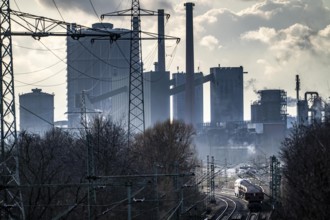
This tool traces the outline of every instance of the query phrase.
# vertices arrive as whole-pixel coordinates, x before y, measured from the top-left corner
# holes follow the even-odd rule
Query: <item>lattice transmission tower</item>
[[[41,37],[53,36],[70,36],[74,39],[78,39],[82,37],[102,37],[106,36],[113,41],[121,37],[114,33],[93,29],[94,33],[87,34],[83,32],[87,27],[76,25],[53,19],[21,12],[10,9],[10,0],[1,0],[0,17],[0,45],[1,67],[0,88],[1,92],[0,97],[0,130],[1,136],[0,165],[0,219],[25,219],[25,214],[24,210],[22,194],[20,190],[19,159],[19,149],[17,141],[16,115],[15,100],[12,43],[12,36],[31,36],[38,41]],[[12,21],[23,29],[23,31],[13,32],[11,28]],[[56,31],[59,27],[63,31]],[[12,16],[16,17],[14,20]]]
[[[19,189],[6,187],[8,185],[20,185],[19,168],[18,155],[19,157],[19,150],[17,144],[16,114],[15,103],[14,81],[13,68],[12,42],[11,34],[11,24],[9,0],[2,0],[1,3],[0,23],[1,33],[0,39],[1,39],[0,51],[1,57],[1,79],[0,88],[1,92],[0,97],[1,101],[0,108],[1,156],[0,166],[1,168],[1,181],[2,187],[0,196],[1,210],[0,217],[5,219],[12,218],[18,218],[25,219],[24,209],[22,203],[22,196]],[[19,212],[11,210],[18,208]],[[15,216],[11,213],[21,213]]]
[[[130,40],[130,62],[129,85],[129,100],[128,123],[128,135],[129,139],[133,135],[140,132],[144,132],[145,126],[144,100],[143,77],[142,54],[141,40],[176,40],[178,44],[180,40],[179,38],[168,36],[160,36],[156,34],[152,33],[147,33],[148,37],[142,37],[141,24],[141,16],[164,16],[168,19],[170,15],[169,14],[161,13],[154,11],[143,9],[141,9],[139,0],[132,0],[131,7],[130,9],[123,10],[109,13],[101,15],[102,20],[105,16],[131,16],[131,25],[130,38],[121,37],[121,40]]]

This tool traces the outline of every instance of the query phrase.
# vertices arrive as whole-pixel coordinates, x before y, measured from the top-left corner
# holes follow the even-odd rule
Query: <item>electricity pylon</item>
[[[0,218],[10,219],[11,218],[18,218],[25,219],[25,214],[22,202],[22,195],[19,189],[8,189],[7,184],[20,185],[19,168],[19,163],[18,159],[19,155],[19,150],[17,144],[16,114],[15,107],[14,78],[13,72],[12,39],[10,33],[11,29],[9,0],[2,0],[1,4],[0,24],[1,32],[0,40],[1,39],[0,51],[1,57],[1,81],[0,85],[1,95],[0,111],[1,153],[1,159],[0,163],[1,171],[1,184],[3,185],[0,197],[1,209]],[[18,208],[21,214],[13,215],[18,212],[12,210]]]
[[[181,40],[178,38],[167,36],[158,36],[157,34],[149,33],[148,34],[149,37],[145,38],[141,36],[141,16],[166,16],[167,20],[169,18],[169,14],[160,13],[140,8],[140,4],[139,0],[132,0],[131,7],[130,9],[123,10],[109,13],[101,15],[102,20],[106,16],[131,16],[131,25],[130,38],[128,38],[130,41],[130,62],[129,85],[129,99],[128,122],[128,138],[130,142],[131,136],[139,132],[144,132],[145,126],[144,100],[143,77],[142,57],[142,53],[141,40],[147,39],[160,40],[174,39],[178,42]],[[120,38],[123,40],[124,38]]]
[[[0,44],[1,63],[0,68],[1,72],[0,83],[0,126],[1,140],[0,163],[0,174],[1,178],[0,189],[0,219],[25,219],[25,215],[22,194],[20,190],[19,159],[19,147],[17,143],[16,113],[15,106],[14,78],[13,67],[12,36],[30,36],[38,40],[43,37],[50,36],[70,36],[74,39],[87,36],[94,37],[102,37],[106,36],[113,40],[117,40],[120,36],[111,32],[93,29],[94,33],[85,33],[81,30],[88,28],[79,25],[67,23],[66,22],[16,11],[10,9],[9,0],[1,0],[0,17]],[[15,23],[25,30],[17,32],[12,32],[11,27],[11,22]],[[64,31],[55,31],[60,27]],[[12,16],[15,16],[14,20]]]

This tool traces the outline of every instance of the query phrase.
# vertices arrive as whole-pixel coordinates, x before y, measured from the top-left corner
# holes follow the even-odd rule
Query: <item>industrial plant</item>
[[[290,98],[286,90],[277,87],[254,90],[256,99],[250,102],[249,109],[243,109],[247,98],[245,83],[252,74],[247,65],[227,66],[215,62],[206,72],[195,68],[194,46],[194,3],[188,2],[182,5],[185,9],[185,70],[169,71],[166,67],[166,43],[171,40],[178,44],[181,39],[166,34],[165,21],[170,17],[162,8],[155,11],[140,8],[139,0],[133,0],[130,9],[102,14],[98,22],[89,27],[65,22],[57,5],[53,2],[63,21],[33,15],[9,9],[9,0],[2,0],[1,13],[1,50],[2,62],[1,124],[0,175],[2,179],[0,186],[0,219],[129,219],[242,219],[270,219],[275,210],[281,210],[282,188],[284,173],[290,170],[280,164],[291,156],[284,155],[283,149],[293,143],[289,136],[300,128],[308,141],[320,147],[322,153],[316,157],[325,154],[327,148],[318,139],[309,135],[307,127],[318,132],[330,117],[330,103],[316,91],[301,91],[300,75],[291,81],[295,82],[296,98]],[[12,46],[11,36],[31,36],[37,40],[46,37],[63,37],[66,41],[66,98],[65,103],[67,120],[55,121],[54,116],[56,94],[35,87],[30,93],[19,94],[19,129],[16,128],[16,119]],[[158,58],[152,70],[145,70],[142,55],[142,43],[145,39],[154,41],[157,46]],[[157,33],[144,32],[141,28],[142,16],[157,16]],[[131,29],[116,27],[111,20],[114,16],[126,16],[130,18]],[[11,19],[9,15],[23,18],[20,25],[27,30],[15,32],[11,30]],[[289,101],[293,101],[296,108],[296,118],[288,114]],[[244,119],[244,113],[250,111],[250,120]],[[110,22],[103,22],[104,17],[110,17]],[[314,176],[315,168],[306,179]],[[301,159],[299,150],[295,160]],[[89,2],[98,17],[92,1]],[[307,158],[302,158],[304,166]]]
[[[186,68],[186,72],[178,72],[170,73],[165,67],[165,51],[166,39],[158,40],[158,59],[154,64],[154,70],[143,72],[143,81],[135,82],[137,87],[143,83],[143,98],[140,94],[136,106],[144,111],[134,114],[139,118],[143,114],[143,126],[147,128],[151,127],[156,123],[170,119],[181,120],[194,125],[199,135],[196,139],[201,158],[208,154],[218,153],[228,159],[237,160],[238,156],[246,157],[248,149],[253,146],[270,154],[278,152],[280,143],[288,133],[287,110],[287,96],[286,91],[279,89],[266,89],[257,91],[259,98],[251,104],[251,121],[244,121],[244,76],[249,73],[242,66],[234,67],[218,66],[210,68],[208,72],[195,71],[194,58],[194,44],[193,13],[194,3],[186,3]],[[67,31],[67,116],[69,120],[65,123],[61,122],[61,127],[78,130],[81,126],[81,115],[85,113],[87,118],[91,118],[96,115],[104,115],[109,116],[115,121],[123,121],[130,125],[129,116],[133,111],[129,106],[133,101],[129,101],[131,96],[136,97],[130,90],[130,60],[131,55],[129,39],[112,41],[95,39],[92,34],[98,34],[95,30],[108,31],[115,34],[126,36],[130,31],[106,22],[92,24],[92,29],[80,29],[73,24],[69,25]],[[47,117],[41,114],[39,109],[34,109],[28,105],[31,101],[26,102],[27,97],[32,97],[42,103],[42,99],[36,98],[36,93],[46,95],[35,88],[32,94],[20,95],[20,129],[33,132],[45,130],[51,125],[60,124],[53,121],[54,106],[49,106],[50,110]],[[299,97],[300,84],[298,74],[296,80],[297,98],[297,123],[306,125],[315,120],[320,121],[329,114],[329,105],[315,92],[306,91],[303,100]],[[165,15],[163,9],[158,9],[158,37],[165,36]],[[210,119],[209,123],[204,121],[204,107],[205,99],[209,99]],[[79,30],[82,34],[91,35],[78,40],[68,35]],[[209,97],[204,96],[204,85],[209,82]],[[27,111],[33,112],[39,120],[31,120],[31,115]],[[224,148],[227,153],[220,153]],[[138,67],[143,69],[143,63]],[[240,150],[229,150],[239,148]]]

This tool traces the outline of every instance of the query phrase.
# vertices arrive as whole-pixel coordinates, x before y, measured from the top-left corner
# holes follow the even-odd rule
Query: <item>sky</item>
[[[201,71],[205,74],[209,74],[209,69],[216,66],[229,67],[243,66],[248,73],[244,75],[244,120],[250,120],[250,104],[258,99],[255,91],[265,89],[284,89],[291,100],[295,98],[295,75],[299,74],[301,81],[301,99],[305,91],[317,91],[327,101],[330,95],[330,0],[194,0],[194,19],[195,69]],[[66,55],[65,38],[55,37],[47,37],[37,41],[29,37],[19,37],[13,36],[13,46],[15,89],[16,94],[20,94],[30,92],[32,88],[40,88],[45,92],[55,94],[55,120],[64,120],[66,116]],[[87,26],[100,21],[98,15],[106,13],[130,8],[131,0],[16,0],[11,2],[12,9],[33,14],[76,23]],[[172,15],[165,26],[166,34],[181,38],[181,42],[177,45],[173,42],[167,40],[166,45],[167,68],[172,72],[185,71],[185,1],[173,0],[140,0],[141,8],[153,10],[163,9]],[[147,71],[153,69],[153,62],[157,61],[157,56],[154,52],[155,42],[143,43],[144,66]],[[157,18],[142,18],[141,26],[144,31],[157,32]],[[107,18],[103,22],[112,22],[116,28],[130,28],[129,19]],[[210,121],[209,109],[205,100],[205,107],[204,121]],[[296,110],[290,102],[288,109],[290,115],[295,115]],[[19,26],[13,23],[12,31],[21,30]],[[205,97],[208,98],[207,86],[205,86]]]

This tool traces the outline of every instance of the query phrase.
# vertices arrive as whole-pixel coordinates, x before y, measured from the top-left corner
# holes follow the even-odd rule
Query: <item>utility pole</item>
[[[278,202],[279,202],[280,194],[281,180],[280,167],[280,163],[276,157],[275,156],[271,156],[270,159],[270,175],[271,179],[270,183],[271,201],[274,209]]]
[[[214,156],[212,156],[211,159],[211,195],[210,202],[212,203],[216,203],[215,196],[215,169],[214,160]]]
[[[127,194],[128,198],[127,199],[128,203],[127,210],[127,219],[130,220],[132,217],[132,213],[131,215],[132,209],[132,195],[131,190],[132,192],[133,181],[137,179],[137,178],[141,178],[145,179],[147,178],[164,177],[172,177],[176,178],[178,177],[182,178],[188,176],[193,176],[196,174],[192,173],[180,173],[177,171],[173,174],[150,174],[130,175],[109,176],[95,176],[95,179],[99,179],[102,180],[102,184],[106,183],[108,179],[126,179],[126,183],[125,185],[127,188]],[[183,207],[181,206],[183,202],[183,194],[181,194],[183,189],[181,185],[180,196],[179,198],[181,210],[183,210]],[[179,184],[177,184],[177,186],[176,191],[179,192]],[[180,214],[176,209],[175,211],[178,215],[179,216]]]
[[[155,180],[155,191],[156,207],[156,219],[159,220],[160,216],[159,215],[159,201],[158,186],[158,180],[157,176],[158,172],[158,166],[157,164],[153,165],[156,167],[154,167],[155,171],[155,177],[154,182]]]
[[[131,196],[132,198],[131,193],[132,184],[130,181],[126,183],[127,190],[128,202],[128,207],[127,212],[128,216],[127,214],[127,219],[129,220],[133,219],[131,217],[131,210],[132,200]]]
[[[81,123],[85,131],[86,138],[87,152],[87,169],[88,189],[88,219],[91,220],[95,218],[96,193],[95,190],[94,181],[95,173],[94,154],[93,143],[91,143],[91,136],[90,132],[88,128],[87,116],[86,109],[85,90],[82,90],[81,95]]]
[[[209,155],[207,155],[207,185],[206,190],[207,188],[207,194],[209,202],[210,202],[211,198],[210,190],[211,188],[211,181],[210,172],[210,168]]]
[[[113,12],[101,15],[101,19],[107,16],[131,16],[131,27],[130,38],[126,38],[126,39],[130,40],[130,62],[129,85],[129,99],[128,126],[128,142],[130,146],[130,140],[133,135],[140,132],[144,132],[145,126],[144,97],[143,76],[142,57],[142,53],[141,40],[163,40],[170,39],[178,41],[181,39],[167,36],[159,36],[156,34],[148,33],[149,37],[147,38],[142,37],[141,24],[141,16],[166,16],[167,20],[169,18],[168,14],[163,13],[163,11],[157,12],[144,9],[141,9],[139,0],[132,0],[131,7],[130,9],[122,10],[117,12]],[[124,40],[125,38],[120,38]]]
[[[226,189],[228,186],[228,181],[227,166],[227,160],[225,157],[225,164],[224,171],[224,175],[225,181],[224,179]]]

